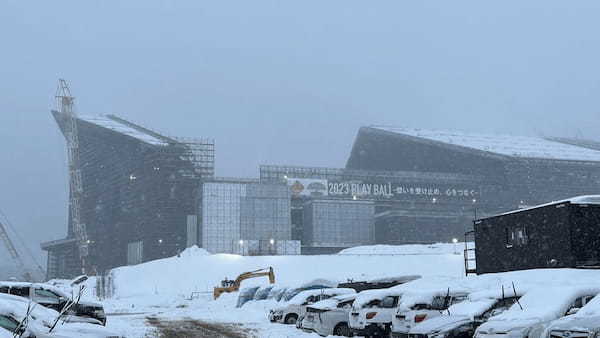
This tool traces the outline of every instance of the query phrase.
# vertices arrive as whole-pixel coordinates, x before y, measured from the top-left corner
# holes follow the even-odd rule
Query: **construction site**
[[[249,256],[331,254],[350,247],[377,244],[422,244],[454,241],[472,233],[474,219],[582,194],[592,194],[600,188],[600,146],[595,142],[561,138],[509,136],[460,132],[417,130],[380,126],[360,127],[345,167],[337,168],[279,165],[260,165],[256,178],[222,177],[215,174],[215,141],[206,137],[194,139],[169,136],[112,114],[89,115],[76,111],[74,98],[66,81],[60,79],[55,96],[56,103],[51,115],[65,139],[69,196],[65,238],[42,243],[41,248],[47,252],[46,268],[19,262],[28,253],[26,248],[17,251],[6,231],[6,219],[0,235],[17,267],[28,266],[27,279],[69,278],[83,274],[104,276],[110,269],[178,255],[188,247],[198,246],[212,253],[225,253]]]

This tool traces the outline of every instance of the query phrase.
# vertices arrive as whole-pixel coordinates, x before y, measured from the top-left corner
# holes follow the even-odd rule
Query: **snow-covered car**
[[[259,288],[260,287],[248,287],[239,291],[236,307],[239,308],[243,306],[246,303],[253,300],[255,295]]]
[[[553,337],[558,338],[583,338],[596,337],[600,336],[600,295],[595,297],[575,313],[556,320],[550,323],[542,335],[545,338]],[[575,312],[575,308],[569,312]]]
[[[264,286],[259,288],[255,294],[253,300],[256,301],[265,300],[269,297],[270,291],[275,287],[272,285],[268,285],[270,286]]]
[[[308,332],[314,332],[324,337],[330,335],[351,337],[351,332],[348,324],[349,314],[356,296],[355,294],[347,294],[333,297],[316,303],[307,307],[305,315],[302,324],[302,330]]]
[[[478,292],[469,295],[469,299],[451,306],[447,309],[446,314],[424,321],[414,326],[410,331],[408,336],[411,338],[471,338],[479,325],[486,322],[489,318],[498,315],[507,310],[516,303],[522,294],[517,292],[516,295],[507,296],[493,292]]]
[[[567,286],[563,287],[557,287],[537,288],[528,292],[520,299],[519,303],[514,305],[507,311],[490,319],[484,324],[479,327],[475,333],[475,337],[480,338],[506,337],[517,338],[535,338],[541,336],[550,322],[557,319],[573,313],[580,309],[600,292],[600,288],[596,287],[576,286]]]
[[[349,327],[354,335],[371,337],[390,336],[392,318],[396,311],[403,293],[403,289],[396,287],[378,290],[367,290],[359,293],[354,301],[349,318]]]
[[[13,332],[16,330],[20,333],[22,338],[65,338],[69,337],[88,338],[123,338],[118,334],[113,332],[102,326],[81,322],[70,322],[68,316],[56,321],[59,316],[59,313],[51,309],[46,308],[36,303],[21,297],[4,294],[0,294],[0,326],[5,330]],[[25,318],[28,318],[27,325],[23,325]],[[56,322],[55,328],[50,332],[51,328]]]
[[[468,293],[461,291],[444,291],[440,290],[438,291],[413,293],[404,295],[395,315],[392,319],[391,335],[395,338],[406,338],[412,327],[428,319],[434,318],[443,315],[448,308],[453,305],[467,300]]]
[[[8,282],[0,282],[0,293],[5,294],[9,294],[26,298],[43,306],[60,312],[71,299],[71,296],[65,293],[58,288],[52,285],[40,283]],[[87,322],[94,323],[101,325],[106,325],[106,316],[102,304],[94,302],[80,300],[77,304],[73,305],[69,311],[69,315],[92,319]]]
[[[306,290],[301,292],[288,301],[283,305],[270,311],[269,316],[269,320],[272,322],[276,322],[295,325],[298,319],[304,316],[306,310],[306,306],[313,304],[319,301],[340,295],[349,294],[354,294],[356,290],[345,288],[326,288],[324,289],[320,289]]]

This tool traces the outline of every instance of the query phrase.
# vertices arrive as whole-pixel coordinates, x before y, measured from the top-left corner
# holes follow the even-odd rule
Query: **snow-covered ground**
[[[209,323],[234,324],[257,337],[317,337],[302,332],[293,327],[268,323],[267,312],[278,304],[271,300],[246,303],[242,308],[236,308],[237,294],[225,294],[217,300],[212,300],[212,289],[225,277],[232,279],[241,273],[271,266],[275,272],[277,286],[295,286],[316,279],[326,279],[336,283],[351,279],[358,281],[406,275],[422,275],[421,279],[399,286],[407,291],[422,292],[427,290],[454,289],[489,292],[499,294],[503,285],[507,294],[512,293],[512,284],[520,292],[539,286],[600,285],[600,271],[563,269],[546,269],[503,273],[464,277],[463,255],[455,253],[455,244],[438,244],[434,245],[378,246],[352,248],[335,255],[307,256],[276,256],[244,257],[233,255],[212,255],[199,248],[188,249],[179,256],[113,270],[114,296],[104,301],[106,310],[109,315],[108,326],[128,337],[152,337],[154,330],[148,319],[171,320],[191,319]],[[243,281],[242,287],[268,284],[266,277]],[[87,283],[93,290],[93,280]],[[465,244],[458,244],[459,251]]]

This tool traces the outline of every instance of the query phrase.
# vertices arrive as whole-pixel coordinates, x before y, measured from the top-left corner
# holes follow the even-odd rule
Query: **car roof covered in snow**
[[[552,320],[563,316],[577,297],[600,294],[600,287],[591,285],[587,286],[580,286],[549,287],[539,288],[535,288],[527,292],[519,299],[519,304],[515,304],[508,310],[497,316],[492,317],[488,322],[499,321],[532,320],[545,321]]]
[[[4,286],[8,286],[9,288],[20,287],[32,287],[46,290],[51,291],[58,294],[60,296],[67,297],[71,297],[63,291],[61,289],[49,284],[41,283],[20,282],[4,281],[0,281],[0,287]]]
[[[307,290],[301,292],[289,300],[288,304],[300,305],[304,303],[308,297],[323,294],[332,296],[346,294],[354,294],[357,292],[353,289],[345,288],[325,288],[321,289],[317,289]]]
[[[400,296],[406,292],[406,288],[402,287],[405,285],[401,285],[388,288],[382,289],[366,290],[358,293],[353,305],[354,307],[361,308],[365,305],[374,300],[381,300],[389,296]]]
[[[352,301],[356,298],[356,294],[344,294],[320,301],[309,306],[311,308],[322,310],[329,310],[337,308],[338,304],[343,302]]]
[[[411,290],[404,293],[402,297],[401,301],[399,305],[399,311],[407,311],[411,309],[414,305],[419,304],[431,304],[435,297],[448,295],[453,296],[461,295],[462,296],[467,297],[470,290],[465,288],[461,289],[455,289],[446,290],[442,289],[434,290]]]
[[[371,126],[371,128],[393,133],[451,145],[509,157],[543,159],[600,162],[600,151],[571,144],[564,143],[542,137],[492,134],[443,130],[437,130],[415,129],[387,126]]]
[[[31,306],[30,315],[36,322],[47,325],[51,324],[58,316],[58,312],[44,307],[34,302],[31,302],[26,298],[0,293],[0,313],[11,316],[18,320],[22,320],[26,316],[28,308]]]

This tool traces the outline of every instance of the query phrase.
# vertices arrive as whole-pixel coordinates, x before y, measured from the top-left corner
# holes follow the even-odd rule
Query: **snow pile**
[[[111,270],[115,298],[138,298],[151,297],[155,302],[163,304],[171,303],[174,298],[181,299],[191,297],[192,293],[212,294],[213,287],[219,285],[224,278],[234,279],[241,273],[269,267],[273,267],[277,286],[297,286],[318,279],[334,282],[345,282],[349,279],[357,281],[389,278],[404,275],[439,276],[452,276],[459,277],[463,275],[464,264],[462,255],[446,254],[426,254],[430,252],[439,253],[439,248],[424,245],[417,251],[422,255],[390,255],[386,256],[368,255],[361,256],[345,255],[298,256],[243,256],[228,254],[207,254],[204,250],[195,248],[187,251],[178,256],[149,262],[135,266],[123,267]],[[268,284],[267,278],[254,278],[243,281],[242,287],[261,286]],[[411,246],[416,250],[417,246]]]
[[[422,244],[406,245],[381,245],[361,246],[345,249],[339,252],[338,255],[440,255],[453,254],[457,252],[461,253],[465,246],[464,242],[455,244],[451,243],[437,243],[426,245]],[[469,242],[470,247],[472,247],[474,243]]]

